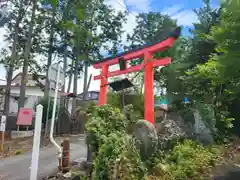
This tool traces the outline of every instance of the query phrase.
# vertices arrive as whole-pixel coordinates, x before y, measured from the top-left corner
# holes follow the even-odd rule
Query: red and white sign
[[[32,121],[33,113],[31,108],[20,108],[18,115],[17,122],[16,124],[19,125],[32,125]]]

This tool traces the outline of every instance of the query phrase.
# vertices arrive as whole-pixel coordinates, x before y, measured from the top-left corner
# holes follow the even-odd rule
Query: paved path
[[[29,152],[22,155],[11,157],[5,159],[1,159],[0,162],[0,180],[29,180],[30,169],[29,169],[31,161],[31,152]],[[45,177],[49,175],[57,169],[58,164],[57,159],[57,155],[55,147],[44,147],[46,148],[41,148],[40,153],[39,162],[39,166],[38,179],[40,180],[44,177]],[[86,157],[86,148],[84,144],[84,141],[73,141],[71,145],[71,150],[70,155],[71,157],[71,161],[82,158],[82,157]]]

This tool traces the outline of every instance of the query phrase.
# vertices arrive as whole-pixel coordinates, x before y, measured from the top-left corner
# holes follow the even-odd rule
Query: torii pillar
[[[144,70],[144,119],[149,121],[150,122],[154,124],[154,84],[153,86],[154,81],[153,64],[151,60],[152,59],[152,55],[148,52],[144,54],[144,61],[145,65]]]

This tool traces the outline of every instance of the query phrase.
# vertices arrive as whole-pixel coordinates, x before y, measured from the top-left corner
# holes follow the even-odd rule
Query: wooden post
[[[62,172],[65,173],[69,171],[70,159],[70,141],[67,137],[66,140],[65,138],[62,144],[63,148],[62,163]]]
[[[3,132],[5,131],[1,132],[1,145],[0,152],[4,150],[4,137],[5,139],[4,135],[5,137],[5,132]]]

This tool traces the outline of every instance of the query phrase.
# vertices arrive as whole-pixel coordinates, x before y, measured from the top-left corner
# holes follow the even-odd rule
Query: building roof
[[[44,75],[40,75],[36,76],[39,77],[35,80],[33,76],[35,75],[31,74],[28,74],[27,80],[28,80],[27,84],[25,85],[28,87],[45,86],[45,77]],[[21,85],[22,73],[18,73],[12,80],[11,87],[20,87]],[[6,85],[6,80],[2,79],[1,79],[3,83],[0,84],[0,87],[5,87]]]

